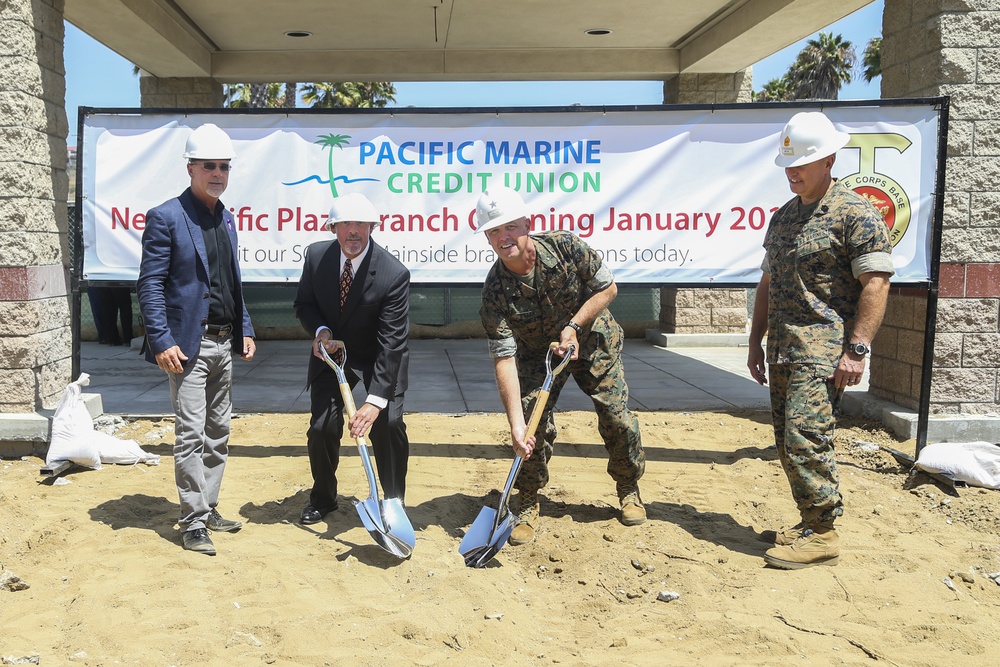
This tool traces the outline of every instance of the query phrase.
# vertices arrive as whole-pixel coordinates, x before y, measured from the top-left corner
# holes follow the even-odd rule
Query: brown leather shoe
[[[777,568],[790,570],[801,569],[817,565],[836,565],[839,561],[839,537],[833,528],[818,526],[814,526],[803,531],[800,537],[790,545],[779,545],[767,550],[763,558],[767,564]]]
[[[621,524],[628,526],[640,525],[646,521],[646,512],[639,493],[639,489],[637,484],[619,484],[617,487],[621,510]]]
[[[519,502],[518,523],[513,529],[507,542],[513,546],[517,546],[532,542],[535,538],[535,529],[538,523],[540,510],[537,491],[527,491],[521,490],[519,494]]]

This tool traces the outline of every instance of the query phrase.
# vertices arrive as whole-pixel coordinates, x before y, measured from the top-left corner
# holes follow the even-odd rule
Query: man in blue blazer
[[[147,341],[146,358],[167,373],[175,419],[174,463],[184,549],[213,556],[217,552],[207,532],[237,532],[243,524],[223,518],[216,509],[228,453],[231,411],[232,359],[234,347],[245,361],[253,358],[255,351],[254,332],[243,298],[237,252],[237,236],[233,217],[219,199],[228,184],[230,161],[236,155],[229,137],[213,123],[196,128],[188,137],[185,154],[191,185],[181,195],[149,210],[143,235],[140,270],[136,288]]]
[[[347,352],[345,374],[352,387],[362,380],[368,393],[365,401],[348,424],[351,437],[362,436],[369,428],[378,474],[385,498],[404,498],[409,447],[403,416],[403,399],[407,384],[408,362],[408,338],[409,272],[393,255],[370,239],[371,231],[381,220],[374,207],[363,194],[353,193],[336,198],[327,221],[337,238],[308,245],[294,306],[298,318],[313,340],[307,381],[311,396],[311,420],[306,439],[314,482],[309,503],[299,516],[302,524],[315,524],[338,506],[336,472],[344,424],[343,403],[336,376],[323,360],[318,346],[323,345],[333,357],[339,348],[330,341],[342,340]]]

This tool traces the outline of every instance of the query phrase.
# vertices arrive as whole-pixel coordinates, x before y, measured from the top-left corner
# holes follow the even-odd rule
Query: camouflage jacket
[[[525,281],[507,269],[498,258],[484,282],[480,315],[489,341],[490,353],[493,358],[517,356],[519,362],[541,363],[550,342],[559,341],[562,330],[589,297],[613,284],[613,276],[593,249],[573,234],[564,230],[531,235],[538,256],[532,275]],[[609,366],[619,357],[623,343],[623,331],[606,308],[578,337],[581,346],[580,358],[601,366]]]
[[[871,203],[835,180],[826,195],[813,206],[802,207],[796,196],[775,213],[770,222],[764,242],[766,252],[762,270],[769,274],[767,358],[771,364],[803,363],[820,365],[832,371],[842,354],[856,317],[862,286],[857,276],[869,272],[893,273],[889,232],[886,223]]]

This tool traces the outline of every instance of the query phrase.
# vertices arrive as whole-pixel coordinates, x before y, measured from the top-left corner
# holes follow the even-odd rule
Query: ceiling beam
[[[752,0],[704,32],[695,36],[680,47],[680,69],[685,73],[730,73],[740,71],[817,31],[816,25],[827,26],[868,4],[873,0],[840,0],[833,2],[826,0]],[[860,49],[864,45],[854,45]]]
[[[210,77],[213,46],[203,35],[192,29],[178,15],[154,0],[65,0],[65,19],[98,41],[112,48],[120,55],[154,76],[171,77]]]
[[[218,53],[212,57],[212,77],[224,83],[288,81],[436,81],[523,80],[664,80],[679,72],[679,53],[671,49],[606,49],[534,49],[418,51],[388,50],[306,52],[240,52]]]

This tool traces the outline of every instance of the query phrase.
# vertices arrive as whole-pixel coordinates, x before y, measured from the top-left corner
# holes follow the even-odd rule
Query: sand
[[[836,440],[848,515],[838,524],[844,546],[840,565],[789,572],[765,567],[757,531],[795,522],[797,516],[773,449],[767,413],[640,413],[648,464],[641,487],[650,520],[638,527],[623,527],[593,414],[567,411],[556,418],[561,428],[537,542],[520,547],[505,546],[486,569],[466,568],[457,548],[483,504],[495,504],[511,462],[504,419],[498,415],[409,415],[412,448],[407,501],[418,542],[410,560],[398,560],[375,545],[349,500],[368,493],[357,450],[347,445],[339,474],[342,504],[324,523],[306,527],[296,524],[310,485],[304,437],[307,415],[248,415],[234,420],[232,453],[222,489],[220,512],[247,524],[238,534],[215,534],[215,558],[181,549],[171,454],[172,422],[129,422],[118,432],[163,457],[161,466],[115,466],[70,472],[61,486],[41,481],[39,458],[0,461],[0,568],[20,577],[31,588],[0,592],[0,659],[36,659],[39,665],[717,665],[994,665],[1000,643],[1000,586],[986,575],[1000,572],[1000,492],[965,488],[955,498],[927,479],[908,489],[906,472],[889,454],[856,443],[882,444],[912,453],[914,441],[900,442],[866,422],[843,422]]]

